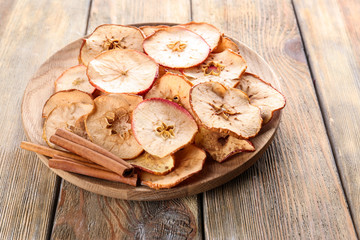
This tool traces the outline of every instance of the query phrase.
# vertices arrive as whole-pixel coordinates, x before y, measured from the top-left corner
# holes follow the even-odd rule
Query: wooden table
[[[356,239],[360,231],[360,125],[358,121],[360,114],[360,3],[356,0],[293,0],[229,0],[225,1],[215,0],[145,0],[79,0],[75,1],[51,0],[0,0],[0,170],[0,239],[164,239],[204,238],[209,239],[276,239],[280,238],[317,239]],[[35,154],[20,149],[19,144],[25,137],[21,122],[20,107],[23,93],[28,81],[42,63],[58,49],[90,32],[98,25],[105,23],[177,22],[182,23],[191,21],[208,21],[252,48],[265,58],[281,78],[282,91],[287,98],[287,105],[283,112],[282,120],[275,139],[261,159],[242,175],[225,185],[196,196],[160,202],[137,202],[114,199],[90,193],[61,180],[40,162]]]

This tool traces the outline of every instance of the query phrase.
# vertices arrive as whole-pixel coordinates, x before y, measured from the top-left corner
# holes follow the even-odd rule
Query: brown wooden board
[[[360,45],[360,32],[359,28],[360,20],[359,16],[360,6],[359,1],[348,1],[323,0],[315,2],[305,1],[295,1],[295,6],[306,49],[309,56],[309,63],[311,68],[323,113],[324,118],[328,131],[344,188],[358,233],[360,232],[360,163],[359,159],[360,153],[360,125],[357,123],[360,115],[360,59],[359,55]]]
[[[284,110],[281,123],[274,141],[264,155],[252,168],[230,183],[211,191],[204,193],[204,227],[205,237],[209,239],[309,239],[313,238],[348,239],[356,239],[355,232],[329,143],[306,60],[291,1],[284,0],[280,1],[226,1],[225,5],[223,1],[210,0],[206,1],[192,0],[193,20],[210,22],[224,31],[244,42],[254,49],[269,62],[281,79],[282,90],[287,98],[287,105]],[[323,12],[319,9],[310,14],[319,16]],[[325,25],[315,21],[314,26],[321,27]]]
[[[272,139],[279,123],[280,115],[277,111],[272,120],[263,127],[261,131],[252,141],[256,149],[254,152],[238,154],[229,160],[221,163],[208,159],[205,164],[204,169],[198,174],[181,184],[171,189],[157,190],[151,189],[147,187],[135,187],[120,183],[111,182],[75,174],[55,169],[50,169],[66,180],[80,187],[92,192],[103,195],[113,197],[130,200],[163,200],[193,195],[208,190],[225,183],[240,174],[250,166],[260,157],[267,147]],[[42,65],[37,73],[29,83],[25,91],[22,108],[22,114],[24,122],[24,128],[31,142],[42,144],[46,144],[42,138],[42,130],[43,120],[41,115],[42,109],[46,101],[54,92],[54,80],[66,69],[72,66],[76,65],[78,53],[83,39],[78,39],[53,55],[47,62]],[[262,76],[279,89],[278,80],[276,76],[263,59],[259,57],[256,53],[241,43],[236,41],[244,58],[247,62],[249,71]],[[48,158],[39,155],[41,160],[48,166]]]
[[[0,102],[0,126],[1,130],[0,141],[0,239],[45,239],[47,236],[54,205],[56,185],[56,176],[43,165],[35,154],[19,149],[20,142],[25,139],[21,118],[21,99],[27,83],[31,77],[39,67],[41,63],[62,46],[82,36],[86,25],[87,11],[90,1],[84,0],[69,2],[44,0],[34,1],[26,0],[14,1],[0,0]]]

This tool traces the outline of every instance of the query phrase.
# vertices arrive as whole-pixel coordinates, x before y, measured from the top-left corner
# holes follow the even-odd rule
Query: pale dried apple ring
[[[66,90],[75,89],[91,94],[95,91],[95,87],[90,84],[87,76],[86,73],[87,68],[83,65],[79,65],[72,67],[63,72],[59,78],[55,81],[55,92]]]
[[[87,73],[91,84],[101,91],[109,93],[127,93],[140,94],[144,93],[150,89],[158,74],[159,66],[148,56],[137,51],[128,49],[125,50],[116,49],[102,53],[89,63]]]
[[[105,24],[97,27],[94,31],[88,38],[84,40],[83,44],[80,49],[79,62],[87,66],[89,62],[95,58],[99,54],[106,51],[118,48],[123,49],[132,49],[143,52],[142,45],[144,38],[140,29],[130,26],[126,26],[111,24]]]
[[[191,22],[184,24],[178,26],[184,27],[198,34],[202,37],[203,37],[210,47],[211,51],[213,51],[218,45],[220,40],[221,34],[219,30],[214,26],[210,24],[203,22]]]
[[[140,103],[133,112],[133,117],[132,126],[133,132],[137,140],[142,146],[147,153],[161,158],[174,152],[191,142],[198,129],[196,122],[190,114],[184,108],[173,102],[164,99],[156,98],[151,98]]]
[[[236,88],[237,88],[245,92],[249,97],[251,104],[260,108],[264,124],[270,121],[272,117],[274,112],[281,109],[285,106],[286,102],[285,98],[281,93],[271,86],[271,84],[264,81],[256,75],[249,73],[245,73],[241,78]]]
[[[77,121],[85,115],[86,115],[93,111],[94,107],[94,104],[82,103],[76,102],[72,102],[74,103],[65,104],[55,107],[51,112],[46,119],[44,123],[43,132],[43,138],[50,147],[55,147],[55,145],[49,141],[50,137],[55,134],[56,130],[61,128],[62,129],[66,129],[70,131],[76,126]]]
[[[95,105],[95,110],[90,114],[88,116],[85,122],[86,131],[91,141],[103,147],[114,154],[123,159],[131,159],[137,157],[142,153],[143,149],[137,142],[134,137],[131,130],[131,114],[135,107],[142,101],[142,97],[134,95],[122,94],[110,94],[97,97],[94,101]]]
[[[168,72],[155,82],[153,86],[149,92],[145,95],[145,99],[154,98],[163,98],[177,103],[182,106],[190,112],[191,110],[189,99],[190,89],[191,89],[191,85],[185,77],[175,74]]]
[[[159,30],[145,39],[143,45],[144,51],[158,63],[165,67],[174,68],[188,68],[199,64],[206,59],[210,52],[210,47],[201,36],[183,27],[171,27]]]
[[[239,52],[239,48],[236,43],[235,43],[230,39],[227,37],[223,36],[222,35],[218,45],[212,52],[213,53],[219,53],[225,51],[227,49],[229,49],[235,52]]]
[[[136,158],[131,160],[128,160],[128,163],[132,164],[135,167],[147,172],[157,175],[165,175],[170,172],[172,171],[175,166],[175,160],[173,155],[169,155],[164,157],[165,158],[161,158],[154,156],[153,156],[147,153],[142,154]]]
[[[166,28],[170,27],[166,25],[159,25],[155,26],[143,26],[139,27],[141,31],[142,31],[146,38],[147,37],[151,35],[157,31],[165,28]]]
[[[215,82],[204,82],[206,83],[201,83],[193,87],[190,92],[190,102],[193,112],[198,120],[207,128],[216,130],[222,132],[234,134],[239,137],[247,139],[256,136],[261,128],[262,120],[259,108],[250,104],[249,100],[246,94],[239,89],[229,88],[228,89],[219,83]]]
[[[58,106],[63,105],[74,103],[76,103],[93,104],[93,100],[92,96],[87,93],[78,90],[73,89],[71,90],[60,91],[53,94],[46,102],[43,108],[42,116],[43,118],[47,118],[51,111]]]
[[[214,81],[219,82],[224,85],[228,87],[234,87],[238,82],[238,78],[246,71],[247,65],[246,61],[242,57],[242,56],[228,49],[220,53],[211,53],[209,56],[201,65],[183,70],[183,74],[188,78],[191,83],[195,85],[203,82]]]
[[[226,134],[217,132],[218,131],[212,131],[201,126],[198,133],[195,138],[195,144],[205,150],[210,154],[213,159],[219,162],[222,162],[234,155],[241,152],[250,152],[255,151],[254,145],[248,140],[243,139]]]
[[[202,170],[206,158],[206,154],[203,150],[192,145],[189,145],[175,153],[175,167],[173,171],[164,176],[160,176],[145,172],[140,172],[141,183],[155,189],[170,188],[175,186]]]

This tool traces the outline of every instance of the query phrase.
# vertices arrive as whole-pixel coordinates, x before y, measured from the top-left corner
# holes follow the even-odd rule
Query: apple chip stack
[[[256,151],[251,139],[258,134],[262,126],[270,121],[275,111],[282,109],[285,105],[285,99],[282,94],[256,75],[246,72],[247,66],[246,60],[240,55],[238,46],[230,39],[226,37],[215,27],[207,23],[192,22],[175,26],[144,26],[140,28],[109,24],[99,26],[88,38],[84,39],[79,55],[79,65],[68,68],[55,82],[55,92],[44,106],[43,115],[45,119],[43,137],[50,147],[55,147],[49,140],[58,128],[66,129],[88,139],[126,161],[136,168],[142,184],[157,189],[173,187],[202,170],[205,163],[206,155],[205,150],[216,162],[223,162],[239,152]]]

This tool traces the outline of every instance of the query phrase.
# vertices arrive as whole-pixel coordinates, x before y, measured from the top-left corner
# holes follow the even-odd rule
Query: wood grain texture
[[[359,55],[360,47],[360,32],[359,28],[360,20],[359,16],[360,8],[359,1],[350,1],[322,0],[315,3],[310,1],[295,1],[295,7],[305,44],[309,57],[309,63],[314,77],[314,81],[319,97],[321,107],[322,106],[324,118],[328,131],[344,188],[349,201],[350,210],[351,210],[358,233],[360,232],[360,164],[359,158],[360,154],[360,126],[357,121],[360,115],[360,59]]]
[[[237,176],[244,171],[256,161],[263,153],[272,140],[280,121],[280,114],[277,112],[269,123],[264,126],[256,137],[251,139],[255,147],[255,151],[236,155],[229,160],[221,163],[208,159],[201,173],[191,178],[172,189],[168,189],[154,190],[147,187],[135,187],[124,184],[105,181],[98,179],[83,176],[56,169],[51,170],[66,180],[86,190],[102,195],[129,200],[165,200],[192,195],[209,190],[227,182]],[[47,100],[54,92],[54,81],[62,72],[76,64],[80,46],[83,41],[80,39],[63,48],[57,52],[47,61],[40,67],[34,78],[30,80],[24,94],[22,108],[22,114],[24,129],[30,141],[37,144],[47,145],[42,138],[43,127],[42,110],[44,105]],[[251,66],[247,69],[264,77],[274,86],[278,88],[279,86],[278,78],[269,67],[266,62],[253,51],[244,45],[234,39],[247,62]],[[40,155],[40,159],[48,166],[48,158]]]
[[[193,0],[192,12],[194,21],[206,21],[211,23],[249,45],[267,60],[281,77],[282,90],[287,99],[287,105],[283,112],[282,120],[274,142],[262,158],[244,174],[230,183],[204,194],[204,216],[205,236],[209,239],[279,239],[305,238],[356,239],[353,223],[350,216],[320,111],[304,53],[291,2],[286,0],[280,1],[229,1],[224,2],[212,0],[205,1]]]
[[[118,200],[101,196],[81,190],[73,185],[63,182],[60,199],[55,216],[55,222],[51,238],[56,239],[127,239],[188,239],[193,238],[198,239],[202,239],[202,218],[199,212],[199,199],[197,196],[162,202],[134,202]],[[89,33],[98,25],[105,23],[113,23],[124,24],[161,21],[166,22],[186,22],[190,20],[190,1],[133,1],[129,0],[125,1],[103,1],[93,0],[89,25]],[[74,218],[73,209],[81,210],[85,208],[85,214],[81,215],[81,227]],[[168,11],[173,8],[177,10],[174,11]],[[84,227],[91,228],[90,231]]]
[[[61,46],[81,36],[86,26],[86,11],[89,2],[85,0],[72,2],[40,0],[35,2],[26,0],[18,1],[10,1],[0,0],[0,97],[1,104],[0,109],[0,126],[2,130],[0,138],[0,239],[45,239],[47,235],[49,224],[54,203],[56,176],[43,165],[35,154],[19,149],[20,142],[25,139],[21,121],[20,105],[23,92],[28,81],[43,61]]]

